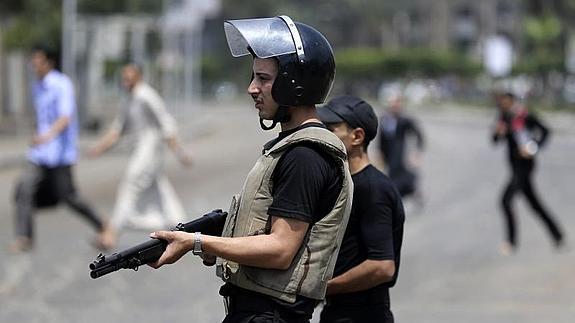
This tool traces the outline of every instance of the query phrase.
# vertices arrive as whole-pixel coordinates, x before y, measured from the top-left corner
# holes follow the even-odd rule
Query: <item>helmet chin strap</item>
[[[260,126],[263,130],[267,131],[273,129],[277,125],[277,121],[274,120],[270,126],[267,126],[264,122],[264,118],[263,120],[260,116],[259,123],[260,121]]]
[[[264,118],[263,120],[260,116],[260,127],[265,131],[273,129],[279,123],[284,123],[290,121],[291,117],[288,113],[288,107],[286,106],[279,106],[277,111],[272,120],[272,122],[269,126],[264,123]]]

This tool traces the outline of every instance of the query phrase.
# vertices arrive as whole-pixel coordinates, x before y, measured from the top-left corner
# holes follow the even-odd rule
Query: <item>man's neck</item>
[[[315,106],[301,106],[297,107],[288,107],[288,112],[290,115],[290,120],[287,122],[281,124],[281,131],[287,131],[296,128],[306,123],[312,122],[316,122],[321,123],[321,122],[317,116],[316,110]]]
[[[134,93],[135,89],[140,86],[144,83],[142,82],[144,81],[140,80],[136,82],[129,90],[130,93]]]
[[[42,74],[38,75],[38,80],[42,81],[49,73],[53,71],[53,69],[49,69],[49,70]]]
[[[370,164],[369,158],[366,152],[364,152],[362,148],[356,147],[354,151],[348,152],[348,159],[349,167],[351,175],[358,173]]]

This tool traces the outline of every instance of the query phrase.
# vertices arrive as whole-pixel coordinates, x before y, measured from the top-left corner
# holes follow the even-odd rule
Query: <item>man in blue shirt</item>
[[[33,50],[31,58],[31,66],[37,78],[32,87],[33,100],[36,116],[36,127],[31,146],[27,154],[28,163],[16,191],[16,239],[9,249],[14,252],[26,251],[32,248],[34,235],[33,224],[33,212],[36,207],[56,205],[60,201],[64,202],[86,219],[99,233],[96,244],[99,248],[107,249],[107,242],[108,230],[90,206],[83,201],[77,193],[73,184],[72,165],[77,161],[77,142],[78,126],[73,86],[71,80],[65,75],[55,69],[57,58],[56,52],[47,47],[38,47]]]

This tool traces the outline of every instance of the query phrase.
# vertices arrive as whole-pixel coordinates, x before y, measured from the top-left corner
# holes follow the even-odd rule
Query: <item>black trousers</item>
[[[102,222],[91,207],[79,196],[74,186],[71,166],[63,166],[50,168],[28,163],[16,189],[15,199],[16,205],[16,232],[17,236],[33,239],[34,235],[34,223],[33,214],[36,207],[54,206],[62,201],[84,218],[92,226],[99,232],[104,228]]]
[[[389,177],[396,187],[400,193],[401,197],[406,197],[413,194],[417,189],[417,175],[413,172],[409,170],[404,168],[394,169],[389,171]]]
[[[250,292],[241,292],[236,288],[232,288],[227,284],[220,288],[220,295],[224,296],[227,310],[227,314],[222,323],[309,323],[309,319],[305,313],[299,313],[299,314],[282,307],[278,302],[267,296]],[[312,313],[308,313],[310,318]]]
[[[273,301],[268,301],[250,298],[246,299],[236,298],[228,298],[228,313],[222,323],[309,323],[309,319],[299,315],[294,315],[283,310],[278,304],[274,304]]]
[[[237,312],[228,314],[224,319],[223,323],[289,323],[310,322],[308,321],[295,321],[284,318],[277,312],[270,311],[256,313],[254,312]]]
[[[515,216],[512,205],[512,201],[517,192],[522,192],[526,198],[529,204],[541,221],[551,236],[555,243],[560,243],[563,238],[562,232],[557,223],[542,204],[534,189],[532,179],[532,174],[535,167],[535,160],[520,160],[512,162],[512,175],[502,194],[501,203],[504,212],[506,228],[506,237],[508,242],[513,246],[517,246],[517,234]]]
[[[333,304],[326,304],[321,312],[320,323],[394,323],[394,318],[392,313],[388,306],[384,304],[357,304],[353,305]]]

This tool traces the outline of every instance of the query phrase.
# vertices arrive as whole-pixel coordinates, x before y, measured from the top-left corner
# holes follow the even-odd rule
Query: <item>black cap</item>
[[[378,125],[378,119],[371,105],[358,97],[349,95],[342,96],[339,96],[331,100],[326,104],[318,109],[318,115],[321,121],[327,124],[344,122],[353,128],[362,128],[366,135],[366,141],[370,141],[376,137]]]

